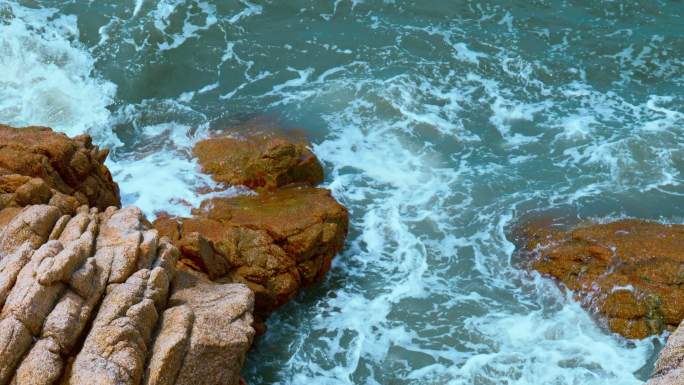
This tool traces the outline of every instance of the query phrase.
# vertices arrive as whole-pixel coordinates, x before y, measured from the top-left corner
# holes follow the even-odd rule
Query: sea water
[[[196,141],[260,115],[305,132],[327,171],[326,186],[351,212],[351,227],[346,247],[323,282],[312,287],[276,313],[250,353],[242,375],[252,384],[640,384],[649,376],[661,339],[627,340],[607,332],[554,283],[527,270],[515,257],[510,229],[524,217],[546,212],[600,221],[628,217],[684,223],[684,4],[680,1],[644,1],[250,0],[0,0],[0,122],[16,126],[45,125],[72,135],[86,132],[113,150],[107,163],[121,188],[123,203],[139,205],[151,217],[163,211],[186,216],[215,184],[199,172],[190,150]],[[222,194],[245,193],[237,187]]]

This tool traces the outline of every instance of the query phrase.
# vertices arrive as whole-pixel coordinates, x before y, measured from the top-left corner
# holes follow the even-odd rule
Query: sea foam
[[[94,66],[95,60],[78,41],[79,34],[76,17],[58,14],[56,9],[41,8],[37,9],[24,7],[12,2],[4,2],[0,7],[0,91],[0,122],[14,126],[43,125],[73,135],[87,132],[93,135],[98,143],[108,146],[121,144],[107,126],[111,114],[107,107],[113,103],[116,91],[114,84],[97,76]]]

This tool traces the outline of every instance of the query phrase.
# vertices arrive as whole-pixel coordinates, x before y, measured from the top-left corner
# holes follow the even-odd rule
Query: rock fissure
[[[269,313],[296,295],[301,287],[321,279],[333,257],[342,248],[348,225],[348,215],[327,190],[313,187],[322,181],[322,166],[305,144],[267,135],[236,140],[223,138],[201,144],[209,149],[231,145],[236,151],[196,155],[209,161],[205,169],[217,169],[216,179],[244,185],[259,191],[255,196],[208,200],[188,218],[160,218],[153,229],[138,208],[119,208],[118,188],[103,163],[109,153],[94,146],[88,135],[72,139],[41,127],[18,129],[0,125],[0,344],[0,385],[104,384],[242,384],[239,373],[255,334],[254,326],[263,331],[262,322]]]

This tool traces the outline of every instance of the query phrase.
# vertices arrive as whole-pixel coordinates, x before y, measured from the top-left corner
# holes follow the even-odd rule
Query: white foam
[[[589,138],[594,131],[594,127],[598,124],[597,120],[592,116],[583,114],[581,115],[568,116],[562,119],[562,132],[555,139],[561,138],[567,140],[583,140]]]
[[[248,190],[240,187],[226,188],[216,183],[206,174],[201,173],[200,168],[192,154],[194,144],[208,136],[208,125],[206,117],[185,104],[181,94],[180,101],[171,99],[161,100],[147,100],[137,105],[129,105],[119,111],[115,120],[132,126],[135,131],[136,143],[130,145],[126,152],[118,151],[109,158],[107,164],[120,187],[123,205],[137,205],[152,219],[162,212],[180,216],[189,216],[192,208],[197,207],[204,200],[212,197],[242,195],[252,193]],[[211,85],[200,88],[197,93],[211,89]]]
[[[106,163],[121,189],[122,202],[123,206],[134,205],[140,207],[147,215],[149,219],[153,219],[161,212],[177,216],[189,216],[192,208],[198,207],[203,200],[215,197],[226,197],[249,194],[249,190],[238,187],[226,188],[219,186],[207,175],[201,173],[196,160],[182,151],[174,154],[170,151],[158,151],[143,157],[133,156]],[[199,193],[203,190],[208,191],[214,190],[218,192]]]
[[[197,13],[192,13],[189,8],[185,10],[186,14],[184,18],[182,30],[179,32],[170,33],[168,30],[170,25],[170,18],[177,12],[177,8],[182,5],[188,6],[184,0],[163,0],[158,3],[156,8],[152,13],[155,20],[154,24],[157,29],[169,37],[171,41],[165,41],[157,45],[160,51],[171,50],[180,47],[189,39],[199,38],[199,32],[208,30],[217,23],[216,10],[215,5],[201,1],[196,4],[201,11]],[[191,21],[198,15],[204,16],[204,23],[200,25],[195,24]]]
[[[499,132],[509,145],[517,146],[532,142],[537,139],[532,136],[528,136],[517,133],[511,132],[510,126],[512,122],[522,121],[531,122],[534,118],[535,114],[541,111],[546,107],[548,107],[548,103],[544,102],[533,104],[521,103],[517,101],[509,101],[498,95],[491,106],[492,114],[490,118],[490,122],[495,125]]]
[[[461,60],[469,62],[475,64],[479,64],[481,58],[487,58],[487,55],[470,49],[468,47],[465,43],[457,43],[453,45],[456,52],[456,57]]]
[[[464,76],[453,72],[443,79],[401,75],[381,80],[349,76],[353,66],[328,68],[317,80],[298,69],[299,77],[268,93],[279,96],[272,106],[305,105],[312,109],[333,105],[335,110],[323,115],[331,130],[328,138],[313,149],[332,169],[330,188],[352,211],[354,232],[347,252],[335,261],[335,276],[344,283],[335,288],[335,295],[321,298],[314,309],[301,311],[314,319],[288,346],[289,361],[276,369],[280,383],[299,384],[410,383],[475,384],[642,384],[636,374],[654,350],[651,341],[628,342],[601,329],[572,298],[564,297],[553,282],[526,274],[512,265],[513,246],[504,233],[516,219],[515,206],[541,200],[550,207],[649,182],[649,177],[632,177],[629,162],[635,160],[629,136],[611,137],[601,125],[606,120],[615,121],[628,106],[625,101],[577,82],[553,91],[538,85],[532,64],[501,58],[502,75],[523,83],[540,94],[535,98],[522,97],[499,82],[473,71]],[[521,182],[519,173],[539,158],[537,153],[524,151],[543,135],[549,138],[550,159],[558,160],[558,169],[583,175],[591,169],[592,179],[580,186],[561,179],[550,189],[535,190],[534,171]],[[506,149],[506,158],[484,162],[472,154],[497,148],[469,132],[459,119],[466,110],[484,103]],[[588,107],[555,115],[557,107],[571,94]],[[435,149],[445,139],[473,145],[448,155]],[[514,131],[520,123],[541,126],[534,136]],[[657,110],[670,124],[678,117]],[[512,29],[510,14],[502,20]],[[429,303],[424,308],[413,310],[417,303]]]
[[[229,23],[234,24],[238,23],[241,19],[261,14],[263,10],[262,6],[251,3],[245,0],[240,0],[241,3],[246,6],[244,9],[228,19]]]
[[[11,14],[0,22],[0,105],[0,122],[15,126],[39,125],[48,126],[71,135],[90,133],[99,144],[110,146],[120,143],[107,126],[111,114],[107,108],[113,101],[116,91],[116,85],[96,77],[93,59],[86,49],[77,44],[79,34],[75,16],[56,15],[56,10],[43,8],[34,9],[23,7],[13,2],[5,2],[4,6]]]
[[[193,187],[212,184],[210,178],[202,178],[198,172],[198,166],[192,159],[185,159],[179,156],[173,156],[160,152],[156,152],[143,158],[120,159],[107,164],[120,187],[123,205],[136,205],[153,218],[157,212],[165,211],[172,215],[188,215],[191,208],[198,205],[201,201]]]
[[[469,357],[462,365],[442,369],[458,380],[448,382],[452,384],[470,384],[474,382],[487,380],[493,383],[518,384],[594,384],[599,385],[607,383],[626,385],[643,383],[632,375],[643,365],[644,352],[651,349],[650,342],[642,341],[636,342],[636,348],[627,348],[626,342],[604,333],[576,303],[569,301],[560,310],[547,315],[540,311],[534,311],[527,314],[494,314],[471,320],[472,327],[479,330],[496,342],[499,349]],[[505,379],[500,378],[505,372]]]

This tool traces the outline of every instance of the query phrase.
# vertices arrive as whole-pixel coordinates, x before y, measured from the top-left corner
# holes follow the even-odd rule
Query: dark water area
[[[581,220],[632,217],[684,223],[684,2],[678,1],[298,1],[167,0],[39,1],[0,0],[0,122],[18,126],[40,123],[71,134],[86,132],[114,150],[108,164],[120,185],[125,203],[140,205],[150,217],[160,210],[181,214],[202,199],[196,187],[213,183],[199,173],[189,150],[195,141],[260,115],[304,131],[327,170],[326,186],[351,210],[352,226],[346,251],[338,257],[327,278],[278,312],[268,321],[269,332],[256,343],[242,374],[252,384],[641,384],[648,376],[661,340],[630,341],[609,333],[550,281],[524,270],[515,260],[510,230],[523,218],[548,212]]]

